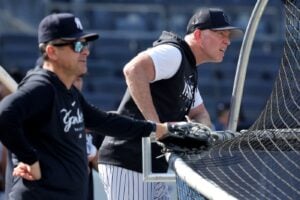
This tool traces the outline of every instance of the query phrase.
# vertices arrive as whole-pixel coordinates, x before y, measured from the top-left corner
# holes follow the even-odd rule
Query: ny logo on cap
[[[75,17],[75,21],[77,28],[82,30],[83,28],[81,23],[79,19],[80,18]]]

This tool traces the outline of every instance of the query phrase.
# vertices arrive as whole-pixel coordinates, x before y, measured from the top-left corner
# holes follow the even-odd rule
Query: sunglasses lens
[[[78,53],[82,52],[84,48],[86,48],[88,46],[88,42],[86,42],[76,41],[74,44],[74,51]]]

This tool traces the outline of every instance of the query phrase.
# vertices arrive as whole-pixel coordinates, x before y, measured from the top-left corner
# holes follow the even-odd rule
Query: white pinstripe
[[[98,164],[98,166],[100,179],[102,180],[107,197],[108,200],[170,200],[167,184],[163,183],[158,183],[156,182],[152,183],[144,182],[143,179],[142,174],[134,171],[111,165]]]

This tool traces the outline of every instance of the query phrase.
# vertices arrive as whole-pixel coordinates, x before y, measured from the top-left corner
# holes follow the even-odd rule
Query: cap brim
[[[100,36],[96,33],[83,33],[75,35],[68,37],[63,37],[60,39],[67,40],[71,40],[86,39],[88,41],[92,41],[98,39],[99,37]]]
[[[241,28],[230,26],[226,26],[228,27],[213,28],[210,30],[229,30],[231,32],[230,37],[231,38],[241,38],[244,34],[243,30],[239,29]]]

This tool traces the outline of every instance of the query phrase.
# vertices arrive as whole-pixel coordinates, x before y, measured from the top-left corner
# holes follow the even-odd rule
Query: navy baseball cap
[[[83,32],[83,28],[79,18],[75,17],[73,14],[69,13],[54,13],[56,14],[51,14],[47,16],[40,22],[38,30],[38,42],[41,43],[45,43],[56,39],[71,40],[77,40],[83,38],[87,40],[88,41],[90,41],[98,39],[99,35],[96,33],[87,33]]]
[[[189,21],[188,25],[187,26],[187,34],[191,33],[195,30],[198,29],[203,30],[207,29],[214,30],[228,30],[231,32],[230,37],[233,38],[241,37],[243,35],[243,31],[240,28],[232,26],[229,22],[228,18],[225,14],[223,10],[218,8],[201,8],[200,10],[195,13]]]

